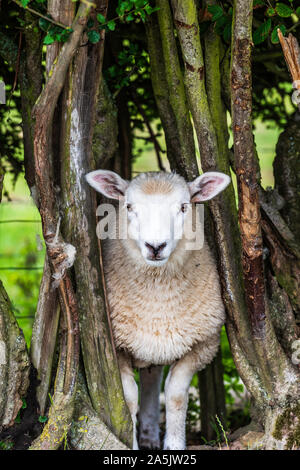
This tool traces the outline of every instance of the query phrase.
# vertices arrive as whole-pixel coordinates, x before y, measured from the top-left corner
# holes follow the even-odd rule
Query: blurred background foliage
[[[0,277],[12,301],[15,314],[29,347],[32,326],[36,307],[45,251],[41,238],[41,227],[39,214],[31,198],[24,177],[24,162],[20,108],[20,92],[15,73],[2,58],[0,53],[0,77],[6,84],[7,104],[0,106],[0,147],[1,167],[5,173],[3,197],[0,209]],[[150,77],[150,67],[144,25],[147,15],[155,10],[153,3],[143,0],[115,1],[109,3],[108,21],[99,15],[96,22],[89,22],[87,29],[87,39],[95,44],[100,38],[99,30],[106,28],[106,43],[103,75],[119,114],[126,118],[126,129],[133,177],[137,172],[160,169],[155,146],[158,146],[163,168],[168,169],[163,132],[153,94]],[[275,32],[278,25],[285,34],[291,31],[299,39],[300,6],[298,1],[287,0],[283,2],[254,0],[253,41],[253,117],[255,141],[260,162],[263,187],[274,186],[272,166],[278,137],[295,111],[291,98],[292,86]],[[234,429],[249,422],[249,402],[232,360],[226,334],[223,329],[221,345],[223,356],[224,376],[229,429]],[[21,33],[28,27],[40,28],[44,35],[44,44],[66,40],[67,33],[48,22],[33,16],[32,25],[25,21],[25,10],[12,1],[1,1],[0,19],[4,34],[18,44]],[[225,60],[226,52],[230,46],[232,5],[231,1],[218,2],[213,8],[205,8],[205,2],[199,1],[199,19],[203,37],[208,26],[213,22],[216,31],[222,39]],[[191,428],[199,415],[199,405],[196,398],[191,394],[189,407],[188,424]],[[29,5],[37,11],[47,14],[45,1],[31,1],[23,0],[23,7]],[[193,385],[197,388],[197,376],[193,380]],[[42,52],[45,59],[46,44]]]

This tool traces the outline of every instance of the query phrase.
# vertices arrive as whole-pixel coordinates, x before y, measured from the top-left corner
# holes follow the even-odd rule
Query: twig
[[[280,42],[286,63],[289,71],[292,77],[293,83],[294,88],[300,91],[300,50],[299,45],[296,38],[290,33],[287,38],[284,37],[280,29],[278,27],[277,31]],[[298,99],[297,104],[300,111],[300,103]]]
[[[287,34],[294,30],[295,29],[300,25],[300,21],[297,22],[291,27],[286,31]]]
[[[70,28],[63,24],[54,20],[51,18],[27,6],[24,7],[18,0],[11,0],[15,3],[20,7],[27,10],[32,13],[46,20],[51,23],[56,25],[66,30],[69,30]]]
[[[129,79],[138,69],[139,68],[135,65],[126,77],[125,76],[124,84],[114,92],[112,96],[114,100],[116,98],[122,89],[126,86],[125,84],[127,79]]]

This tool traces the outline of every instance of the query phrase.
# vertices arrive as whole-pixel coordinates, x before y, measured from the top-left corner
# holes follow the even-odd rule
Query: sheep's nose
[[[153,253],[154,257],[157,257],[164,248],[166,247],[167,243],[165,242],[161,244],[157,245],[152,245],[146,242],[145,241],[145,246]]]

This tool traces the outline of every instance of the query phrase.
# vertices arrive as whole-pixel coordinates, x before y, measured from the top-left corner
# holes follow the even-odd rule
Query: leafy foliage
[[[215,23],[215,30],[219,35],[223,37],[223,40],[228,44],[231,40],[232,18],[232,8],[230,7],[228,11],[224,10],[221,6],[217,5],[210,5],[206,8],[211,15],[211,21]]]
[[[96,23],[92,19],[87,25],[89,29],[87,33],[89,41],[93,43],[99,42],[100,38],[100,30],[104,30],[107,32],[115,31],[119,23],[120,24],[134,22],[139,23],[140,21],[145,22],[147,17],[157,10],[157,8],[151,6],[148,0],[119,0],[118,5],[115,9],[115,13],[117,16],[109,20],[99,13],[96,16]]]
[[[272,21],[271,18],[269,18],[263,23],[254,31],[253,36],[253,41],[255,45],[257,45],[265,41],[265,40],[268,36],[272,25]]]
[[[24,170],[22,144],[22,137],[21,118],[19,110],[20,108],[20,95],[18,91],[12,94],[12,85],[8,84],[6,86],[7,105],[0,105],[0,165],[4,170],[6,172],[13,174],[13,182],[15,183],[19,174]],[[4,68],[2,78],[6,84],[13,80],[13,75],[9,70],[5,71]],[[8,193],[4,192],[4,195],[8,196]]]
[[[99,42],[101,38],[100,31],[104,29],[108,32],[115,31],[118,22],[127,23],[134,21],[138,22],[140,21],[144,22],[148,16],[158,9],[151,6],[148,0],[119,0],[117,8],[115,10],[117,16],[111,19],[107,19],[104,15],[98,13],[95,20],[90,18],[87,25],[87,36],[89,41],[93,44]],[[69,27],[62,27],[47,13],[46,6],[46,0],[37,0],[33,1],[27,0],[22,0],[21,5],[25,8],[30,4],[31,8],[38,14],[42,14],[43,17],[40,18],[39,23],[40,28],[47,33],[44,39],[44,44],[48,45],[57,42],[65,43],[73,30]],[[47,16],[49,20],[46,19]]]
[[[45,37],[44,38],[44,44],[49,45],[47,44],[51,44],[56,41],[64,43],[65,42],[66,42],[70,35],[72,31],[71,27],[65,29],[48,21],[44,18],[40,18],[39,21],[39,25],[41,29],[47,33]],[[48,15],[49,17],[50,19],[50,15]]]
[[[274,44],[278,43],[277,28],[279,27],[284,33],[287,29],[287,25],[282,23],[283,18],[288,19],[292,28],[296,20],[299,19],[300,7],[293,6],[293,0],[289,1],[287,3],[258,0],[254,0],[253,43],[256,46],[264,42],[269,37]],[[225,42],[230,42],[231,36],[232,10],[231,4],[228,2],[222,2],[222,6],[217,4],[215,5],[208,5],[207,10],[211,20],[215,25],[216,32],[222,36]],[[204,15],[205,20],[207,15]]]
[[[4,441],[0,441],[0,450],[12,450],[13,446],[14,448],[14,443],[12,441],[6,440]]]

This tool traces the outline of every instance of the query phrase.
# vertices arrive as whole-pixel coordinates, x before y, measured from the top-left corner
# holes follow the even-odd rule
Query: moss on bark
[[[300,403],[295,403],[297,404],[286,405],[286,407],[278,411],[273,412],[276,416],[275,420],[274,420],[272,436],[278,442],[274,442],[274,448],[278,447],[284,450],[295,450],[300,448]]]
[[[157,0],[156,4],[160,8],[157,14],[157,24],[155,15],[150,19],[147,28],[148,43],[151,66],[151,77],[156,101],[162,122],[166,131],[166,138],[167,148],[171,169],[175,170],[188,180],[194,179],[198,174],[198,168],[196,160],[193,133],[188,107],[187,101],[174,32],[173,22],[170,8],[168,2],[161,0]]]

